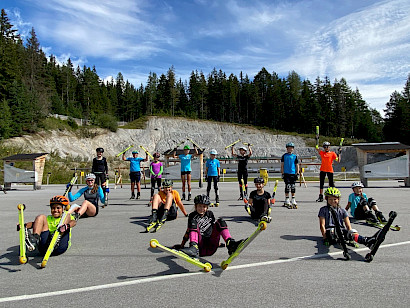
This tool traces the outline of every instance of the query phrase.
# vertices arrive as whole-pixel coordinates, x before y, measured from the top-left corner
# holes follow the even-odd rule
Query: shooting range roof
[[[17,154],[2,158],[2,160],[11,161],[31,161],[36,159],[42,156],[49,154],[50,153],[33,153],[29,154]]]
[[[383,143],[361,143],[353,144],[351,145],[364,151],[395,151],[399,152],[404,151],[408,149],[410,149],[410,146],[403,144],[399,142],[385,142]]]

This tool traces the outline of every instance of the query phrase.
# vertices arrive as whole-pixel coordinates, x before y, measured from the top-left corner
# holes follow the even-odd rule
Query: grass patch
[[[149,117],[147,116],[143,116],[139,118],[131,122],[130,122],[123,126],[122,126],[118,128],[129,129],[145,129],[146,127],[147,121],[148,123]]]

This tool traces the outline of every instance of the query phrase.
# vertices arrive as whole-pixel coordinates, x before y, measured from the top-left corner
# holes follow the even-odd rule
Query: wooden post
[[[360,175],[360,179],[364,186],[367,187],[368,185],[367,177],[366,179],[365,176],[364,167],[367,163],[367,152],[358,148],[356,149],[357,151],[358,164]]]
[[[203,176],[204,172],[203,159],[203,154],[202,152],[199,156],[200,163],[200,167],[199,182],[199,188],[202,188],[203,186]]]

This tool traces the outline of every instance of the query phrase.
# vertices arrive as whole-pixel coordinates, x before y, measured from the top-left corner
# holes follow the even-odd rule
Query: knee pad
[[[291,185],[290,184],[286,184],[285,187],[285,193],[289,193],[291,188]]]
[[[376,200],[375,200],[372,198],[368,198],[368,204],[370,207],[375,206],[377,205]]]
[[[331,229],[326,229],[326,237],[331,245],[332,244],[333,244],[337,242],[337,236],[334,228],[329,228]]]
[[[218,231],[222,231],[223,229],[227,229],[227,225],[224,219],[223,218],[219,218],[216,222],[216,227]]]
[[[296,187],[294,183],[289,185],[291,186],[290,187],[291,193],[295,193],[296,189]]]

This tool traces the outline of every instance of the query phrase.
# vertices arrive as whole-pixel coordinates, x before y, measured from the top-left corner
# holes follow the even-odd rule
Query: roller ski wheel
[[[28,260],[27,259],[26,257],[19,257],[19,263],[22,264],[26,264]]]
[[[45,268],[47,264],[47,263],[46,259],[45,261],[42,261],[41,266],[41,268]]]
[[[214,206],[217,207],[219,207],[219,202],[216,202]]]
[[[26,207],[25,204],[18,204],[17,206],[18,210],[22,210],[20,209],[25,210]]]
[[[273,219],[269,216],[263,216],[260,221],[267,222],[265,223],[270,223],[272,220]]]
[[[214,207],[214,203],[210,203],[209,207],[210,205],[210,207]]]
[[[221,270],[226,270],[229,264],[224,261],[222,261],[220,267],[223,269]]]
[[[350,260],[351,258],[350,254],[346,252],[343,252],[343,255],[346,261]]]
[[[157,247],[159,242],[155,239],[152,239],[150,242],[150,247],[152,248],[156,248]]]
[[[212,265],[209,263],[205,263],[204,271],[206,272],[210,272],[212,268]]]
[[[371,253],[367,253],[369,254],[366,254],[365,259],[367,262],[372,262],[373,260],[373,255]]]

